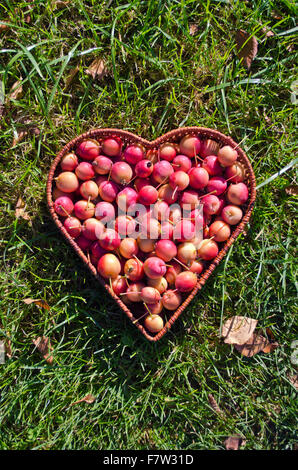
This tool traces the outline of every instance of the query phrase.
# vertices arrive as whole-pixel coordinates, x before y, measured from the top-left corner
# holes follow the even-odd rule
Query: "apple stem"
[[[189,270],[190,268],[176,258],[174,256],[173,260],[174,260],[184,267],[185,268],[187,269],[185,270]]]
[[[68,217],[70,217],[70,215],[62,205],[59,205],[59,209],[60,208],[65,212]]]

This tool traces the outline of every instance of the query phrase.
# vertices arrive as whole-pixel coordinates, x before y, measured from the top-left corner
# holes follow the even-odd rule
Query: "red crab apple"
[[[132,302],[140,302],[141,300],[141,292],[145,284],[141,282],[135,282],[137,283],[133,283],[127,288],[126,293],[126,297]]]
[[[227,167],[225,173],[225,177],[226,179],[230,179],[233,183],[237,183],[242,182],[245,178],[245,168],[240,162],[236,162],[231,166]]]
[[[177,255],[177,248],[174,242],[170,240],[162,239],[156,242],[155,249],[156,255],[163,260],[163,261],[168,262]]]
[[[108,138],[104,140],[102,144],[102,149],[104,154],[110,157],[115,157],[119,155],[120,153],[122,144],[121,139],[117,138]]]
[[[111,286],[114,293],[119,296],[121,294],[126,292],[127,288],[127,284],[125,278],[122,276],[118,275],[115,279],[112,280]]]
[[[217,156],[213,155],[209,155],[203,160],[202,164],[202,168],[206,170],[210,176],[218,176],[222,175],[223,169],[220,164]]]
[[[129,145],[124,151],[123,156],[125,161],[131,164],[136,164],[143,159],[144,159],[144,149],[141,145],[137,144],[132,144],[134,145]]]
[[[218,197],[214,195],[205,195],[201,200],[201,201],[203,205],[203,209],[204,213],[208,215],[212,215],[216,214],[220,207],[220,201]]]
[[[97,198],[98,196],[98,192],[99,190],[97,185],[94,181],[90,180],[82,183],[80,187],[80,193],[83,198],[88,200],[93,200]]]
[[[58,197],[65,196],[69,197],[72,201],[74,198],[74,194],[72,193],[67,193],[62,191],[56,187],[53,190],[52,195],[52,199],[55,201]]]
[[[230,227],[226,222],[217,220],[212,223],[209,228],[209,236],[213,238],[216,242],[223,242],[227,240],[230,236],[231,232]]]
[[[129,183],[131,179],[133,174],[132,169],[128,163],[121,161],[120,161],[113,164],[111,172],[111,177],[115,182],[119,184],[124,185]]]
[[[160,299],[161,296],[160,295],[159,291],[153,287],[147,286],[141,289],[141,300],[146,303],[153,304],[157,303]]]
[[[174,240],[179,242],[183,242],[191,240],[195,235],[195,226],[191,221],[186,219],[183,219],[177,223],[174,228],[173,235]]]
[[[76,238],[80,235],[81,231],[81,222],[75,217],[67,217],[64,222],[64,226],[67,231],[71,237]]]
[[[193,290],[197,283],[197,278],[196,274],[191,271],[183,271],[177,275],[175,282],[175,286],[178,291],[183,292],[188,292],[192,290]]]
[[[227,192],[227,198],[229,202],[236,205],[240,205],[244,204],[247,200],[249,195],[248,191],[248,187],[243,183],[241,182],[239,183],[230,185]]]
[[[201,142],[199,138],[195,136],[186,135],[180,142],[180,150],[181,154],[185,155],[191,158],[199,154],[201,146]]]
[[[170,175],[169,182],[170,186],[175,190],[173,191],[182,191],[187,188],[190,182],[190,178],[189,178],[188,174],[183,171],[180,170],[175,172]]]
[[[160,159],[167,160],[165,161],[171,162],[174,158],[176,155],[176,148],[175,144],[171,143],[165,143],[161,145],[159,149],[159,155]]]
[[[77,177],[74,173],[67,171],[59,174],[59,175],[56,179],[56,184],[58,189],[63,192],[67,193],[71,193],[77,190],[79,186],[79,182]]]
[[[166,273],[165,277],[169,285],[171,285],[171,286],[175,284],[175,281],[177,276],[182,270],[182,269],[181,265],[176,262],[172,262],[172,265],[168,267]]]
[[[155,240],[150,240],[152,239],[138,237],[137,242],[140,250],[145,253],[149,253],[154,251],[155,244]]]
[[[198,256],[204,260],[211,260],[215,258],[217,256],[218,252],[218,246],[217,244],[214,240],[210,239],[203,239],[198,248]]]
[[[162,183],[166,181],[174,171],[173,167],[172,167],[171,163],[165,160],[162,160],[157,162],[154,166],[153,170],[152,175],[153,180],[157,183]]]
[[[139,191],[138,202],[141,204],[145,205],[149,205],[154,204],[157,200],[158,196],[158,192],[156,188],[150,185],[146,186],[145,186]]]
[[[162,294],[167,290],[168,285],[167,280],[163,277],[159,277],[161,278],[153,279],[148,279],[148,285],[151,287],[153,287],[158,290],[159,293]]]
[[[193,243],[189,242],[185,242],[178,245],[177,254],[177,256],[178,260],[187,265],[190,265],[195,259],[197,255],[197,251],[196,248]]]
[[[162,329],[164,325],[163,319],[157,314],[150,314],[144,321],[144,326],[152,333],[156,333],[162,330]]]
[[[98,262],[97,269],[100,275],[105,278],[110,279],[108,278],[114,279],[118,277],[121,271],[121,265],[117,257],[113,254],[108,253],[104,255],[100,258]]]
[[[93,168],[96,173],[100,175],[105,175],[110,173],[113,163],[111,159],[105,156],[101,155],[97,156],[92,163]]]
[[[160,228],[160,238],[163,239],[172,239],[173,237],[173,226],[169,221],[165,221],[161,223]]]
[[[150,179],[148,178],[142,178],[138,177],[134,182],[134,186],[137,191],[140,191],[141,188],[147,185],[151,185],[152,184]]]
[[[94,241],[91,245],[90,249],[93,256],[99,260],[100,257],[107,253],[107,251],[103,249],[100,245],[98,241]]]
[[[102,221],[103,223],[107,223],[111,221],[115,218],[115,210],[114,206],[110,203],[105,201],[101,201],[95,205],[95,218]]]
[[[218,159],[221,165],[225,167],[227,167],[233,165],[237,159],[238,155],[237,151],[232,148],[231,146],[227,145],[219,149],[218,154]]]
[[[86,220],[85,220],[82,226],[82,234],[88,239],[94,241],[100,238],[102,235],[104,231],[104,225],[98,220],[94,218],[90,218]]]
[[[151,149],[147,151],[146,155],[146,159],[150,160],[154,165],[158,160],[158,153],[157,149]]]
[[[55,212],[59,215],[65,217],[70,216],[73,211],[74,207],[74,205],[72,201],[69,197],[65,196],[60,196],[55,200],[54,205]]]
[[[162,297],[162,301],[164,308],[171,311],[176,310],[182,302],[182,299],[180,293],[176,291],[171,290],[167,290],[163,295]]]
[[[146,178],[150,176],[152,174],[153,170],[153,163],[149,160],[142,160],[138,162],[135,167],[135,172],[136,176],[142,178]]]
[[[88,251],[92,243],[92,241],[85,238],[81,233],[75,240],[75,241],[80,248],[84,251]]]
[[[129,236],[134,233],[136,228],[136,224],[135,220],[131,217],[126,215],[121,215],[116,218],[115,225],[115,230],[122,236]]]
[[[143,264],[140,260],[135,258],[131,258],[125,262],[124,268],[124,272],[128,279],[135,282],[141,280],[144,276],[144,268]]]
[[[185,172],[188,173],[192,166],[192,162],[191,162],[190,158],[184,155],[177,155],[173,160],[172,165],[174,169],[174,171],[176,171],[180,170]]]
[[[203,157],[201,158],[205,158],[211,155],[215,155],[215,157],[218,153],[219,148],[219,144],[215,141],[212,139],[206,139],[201,142],[201,146],[200,155]]]
[[[116,198],[117,197],[118,189],[117,185],[112,181],[105,180],[100,183],[99,188],[99,194],[101,198],[105,201],[109,202],[113,202]]]
[[[201,274],[204,268],[204,266],[202,262],[198,260],[194,260],[191,265],[190,264],[189,270],[197,274]]]
[[[112,229],[108,228],[101,234],[101,236],[99,240],[100,245],[103,249],[111,251],[118,249],[120,245],[121,241],[121,239],[116,231]]]
[[[176,202],[178,198],[178,193],[168,184],[164,184],[166,185],[163,185],[159,188],[158,193],[159,198],[163,200],[168,204],[170,205]],[[181,193],[184,194],[185,192]]]
[[[166,267],[165,262],[161,259],[155,256],[149,258],[147,258],[144,263],[144,271],[147,277],[148,277],[152,279],[156,279],[164,276],[166,272]]]
[[[137,241],[133,238],[125,238],[121,241],[119,249],[120,253],[124,258],[129,259],[138,254],[139,248]]]
[[[206,191],[211,193],[211,191],[214,195],[218,196],[224,193],[227,187],[227,183],[225,179],[223,177],[219,176],[215,176],[210,179],[207,185]]]
[[[77,156],[73,153],[69,153],[62,157],[60,165],[62,170],[65,171],[74,171],[75,169],[78,165],[78,160]]]
[[[163,309],[163,305],[160,299],[159,301],[153,304],[146,304],[147,308],[146,309],[147,312],[149,309],[151,316],[152,316],[156,314],[157,316]]]
[[[92,165],[88,162],[82,162],[76,167],[75,172],[76,176],[81,180],[85,181],[91,179],[95,176],[95,173]]]
[[[206,187],[208,183],[209,179],[209,175],[207,171],[203,168],[199,167],[193,167],[189,172],[189,176],[190,186],[195,189],[202,189]]]
[[[130,187],[126,187],[118,193],[116,198],[116,202],[121,211],[125,211],[136,204],[138,199],[138,194],[134,189]]]
[[[166,220],[169,218],[170,212],[169,206],[166,202],[161,200],[156,200],[158,201],[154,204],[153,213],[154,217],[160,221]]]
[[[239,206],[232,205],[228,205],[223,208],[221,215],[224,221],[229,224],[231,225],[235,225],[239,223],[243,216],[243,212]]]
[[[91,161],[99,155],[100,151],[100,146],[99,144],[96,140],[90,139],[82,141],[76,148],[76,152],[82,159],[86,160]]]
[[[198,192],[194,190],[188,189],[184,191],[183,191],[180,198],[180,206],[184,209],[192,210],[196,208],[200,203],[200,200]]]
[[[146,217],[141,220],[141,234],[142,238],[149,238],[154,240],[155,239],[159,238],[161,229],[159,221],[156,219],[151,217],[149,212]]]
[[[81,220],[85,220],[94,216],[95,211],[95,207],[94,204],[88,201],[84,200],[80,200],[75,203],[74,208],[74,212],[76,217]]]

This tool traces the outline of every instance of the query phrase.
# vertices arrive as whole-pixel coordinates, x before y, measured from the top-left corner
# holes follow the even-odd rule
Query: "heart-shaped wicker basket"
[[[67,240],[100,283],[108,292],[130,319],[147,339],[155,342],[159,340],[171,327],[197,293],[203,286],[216,267],[224,257],[228,250],[248,222],[255,202],[256,192],[255,176],[251,165],[244,151],[229,137],[215,130],[199,127],[188,127],[177,129],[169,132],[151,142],[144,139],[132,133],[118,129],[95,129],[79,136],[69,142],[59,153],[53,162],[50,169],[47,184],[47,197],[49,209],[54,222]],[[134,311],[130,310],[112,290],[102,277],[98,275],[96,269],[77,244],[68,233],[64,227],[55,211],[52,196],[53,179],[58,165],[63,156],[76,148],[81,141],[87,138],[91,138],[100,141],[109,136],[117,136],[121,138],[124,144],[139,143],[143,145],[147,150],[158,148],[163,142],[177,142],[187,134],[197,135],[204,139],[210,138],[218,142],[221,146],[228,145],[237,149],[239,161],[244,165],[246,172],[245,182],[249,190],[249,196],[248,200],[244,206],[245,211],[241,222],[237,225],[229,238],[222,247],[216,257],[200,275],[196,286],[189,294],[177,310],[171,314],[163,329],[156,334],[148,332],[137,320],[138,316],[136,312],[137,307],[134,307]]]

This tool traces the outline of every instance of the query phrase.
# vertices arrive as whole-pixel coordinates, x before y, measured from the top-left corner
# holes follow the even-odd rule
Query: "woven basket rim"
[[[241,148],[232,138],[216,130],[202,127],[192,126],[172,130],[152,141],[147,140],[131,132],[122,130],[117,128],[96,128],[78,136],[68,142],[60,151],[52,163],[49,173],[47,183],[47,200],[50,213],[53,220],[60,231],[95,277],[117,303],[132,322],[136,320],[132,312],[112,290],[103,278],[98,274],[96,269],[84,253],[68,233],[64,227],[54,209],[54,205],[52,197],[52,189],[54,174],[57,167],[63,156],[78,145],[82,141],[87,138],[93,138],[99,140],[109,136],[117,136],[125,140],[125,143],[133,143],[138,142],[148,149],[158,148],[163,143],[172,140],[177,140],[188,134],[194,134],[204,138],[212,139],[223,145],[230,145],[232,148],[237,149],[239,161],[244,164],[248,176],[246,183],[249,189],[249,198],[246,204],[247,208],[241,221],[236,227],[229,238],[220,250],[217,256],[201,274],[198,278],[197,285],[189,294],[176,311],[172,313],[170,318],[165,324],[163,329],[157,334],[150,334],[139,321],[134,324],[145,337],[150,341],[155,342],[161,339],[172,326],[198,292],[204,285],[214,270],[226,254],[229,249],[236,239],[243,231],[249,220],[254,206],[256,195],[256,187],[255,176],[250,162],[244,151]]]

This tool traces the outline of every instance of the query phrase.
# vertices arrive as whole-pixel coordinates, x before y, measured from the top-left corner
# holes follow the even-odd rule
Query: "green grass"
[[[293,449],[295,444],[296,391],[288,378],[297,372],[291,361],[291,342],[297,338],[295,319],[295,219],[297,199],[284,190],[296,181],[294,166],[258,189],[256,206],[246,236],[242,235],[203,289],[164,338],[157,345],[147,342],[86,270],[56,230],[47,210],[45,191],[48,170],[56,153],[71,137],[95,127],[120,127],[150,139],[179,126],[199,125],[218,129],[240,142],[252,161],[258,185],[294,161],[296,110],[290,99],[291,85],[296,78],[294,42],[295,6],[292,0],[212,1],[119,1],[73,0],[64,8],[51,11],[51,1],[34,1],[30,23],[24,22],[29,2],[1,0],[0,19],[12,27],[0,33],[0,77],[6,95],[16,80],[23,78],[23,96],[8,105],[0,123],[1,153],[1,244],[2,248],[0,338],[11,337],[13,356],[0,366],[0,449],[222,449],[226,437],[237,432],[245,437],[247,449]],[[261,327],[270,327],[280,345],[273,353],[246,359],[219,339],[221,320],[233,315],[244,315],[257,318]],[[258,54],[249,73],[239,62],[235,53],[235,31],[240,28],[256,35],[259,43]],[[33,347],[32,340],[43,334],[50,337],[53,346],[54,364],[49,366]],[[95,57],[104,57],[111,74],[102,81],[95,81],[84,72]],[[30,124],[41,130],[39,136],[28,135],[12,148],[13,133]],[[20,195],[26,203],[32,222],[15,218],[15,206]],[[44,298],[51,307],[50,311],[22,303],[25,297]],[[214,413],[207,400],[211,392],[225,413],[224,418]],[[93,404],[69,405],[91,392],[97,399]],[[80,69],[70,87],[65,89],[65,79],[76,65]],[[189,26],[193,22],[199,27],[195,36],[189,35]],[[264,25],[276,35],[266,39],[262,29]]]

